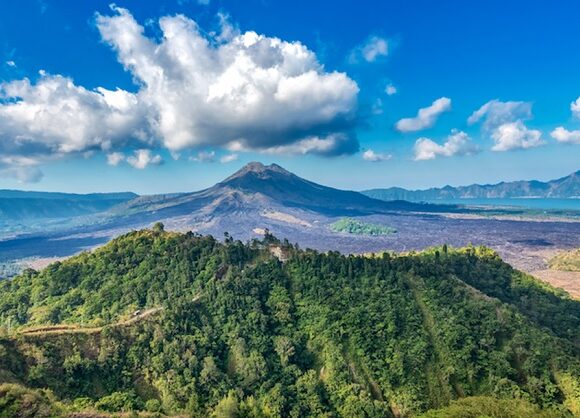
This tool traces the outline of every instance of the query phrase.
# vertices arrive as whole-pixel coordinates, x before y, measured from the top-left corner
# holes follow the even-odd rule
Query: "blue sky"
[[[414,188],[536,178],[545,180],[566,175],[580,168],[580,98],[579,3],[571,0],[554,3],[539,1],[435,2],[431,1],[323,2],[299,1],[175,1],[117,1],[117,9],[102,1],[12,0],[3,3],[0,15],[0,188],[85,192],[127,190],[146,193],[198,190],[222,179],[248,161],[275,162],[309,179],[333,186],[354,189],[395,186]],[[198,42],[207,43],[201,50],[191,47]]]

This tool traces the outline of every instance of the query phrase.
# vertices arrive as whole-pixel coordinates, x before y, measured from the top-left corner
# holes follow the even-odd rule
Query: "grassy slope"
[[[551,268],[556,270],[569,271],[573,271],[580,272],[580,249],[576,249],[564,252],[552,258],[548,263]]]

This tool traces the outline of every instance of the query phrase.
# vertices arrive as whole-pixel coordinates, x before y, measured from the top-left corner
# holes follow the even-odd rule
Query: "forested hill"
[[[457,187],[446,186],[442,188],[432,188],[424,190],[408,190],[396,187],[366,190],[361,193],[373,198],[387,201],[398,200],[405,200],[415,202],[441,200],[475,198],[580,198],[580,170],[567,176],[546,182],[534,180],[528,181],[500,182],[502,183],[481,185],[477,184]]]
[[[426,413],[428,417],[564,417],[580,413],[580,303],[503,263],[494,252],[485,248],[448,249],[444,247],[406,255],[347,256],[303,250],[266,235],[265,239],[244,244],[227,236],[224,244],[209,236],[165,232],[159,224],[154,229],[130,233],[93,252],[82,254],[38,272],[29,270],[13,280],[0,282],[0,382],[0,416],[15,416],[25,410],[30,416],[70,416],[77,411],[113,412],[143,410],[170,415],[184,414],[196,417],[411,417]]]

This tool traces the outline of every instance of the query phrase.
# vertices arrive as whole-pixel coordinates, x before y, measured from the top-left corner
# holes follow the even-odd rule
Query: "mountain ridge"
[[[368,189],[360,192],[370,197],[387,201],[391,200],[426,201],[453,199],[486,198],[580,198],[580,170],[566,176],[545,182],[534,180],[524,180],[509,182],[501,182],[494,184],[476,184],[455,187],[447,185],[443,187],[417,190],[410,190],[398,187]]]
[[[53,192],[26,191],[4,189],[0,191],[0,220],[5,221],[28,221],[32,220],[66,218],[93,214],[105,211],[119,204],[137,198],[137,194],[130,192],[96,193],[84,194]]]

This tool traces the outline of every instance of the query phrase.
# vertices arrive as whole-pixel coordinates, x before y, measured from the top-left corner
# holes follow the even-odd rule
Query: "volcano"
[[[173,217],[195,214],[223,216],[227,214],[257,212],[272,210],[299,210],[329,216],[355,216],[406,211],[437,212],[454,210],[452,206],[430,205],[400,201],[387,202],[371,198],[358,192],[342,190],[321,185],[302,178],[275,164],[267,165],[252,161],[224,180],[207,189],[198,192],[170,195],[141,196],[116,208],[114,212],[120,215],[154,214],[158,217],[163,216]]]

